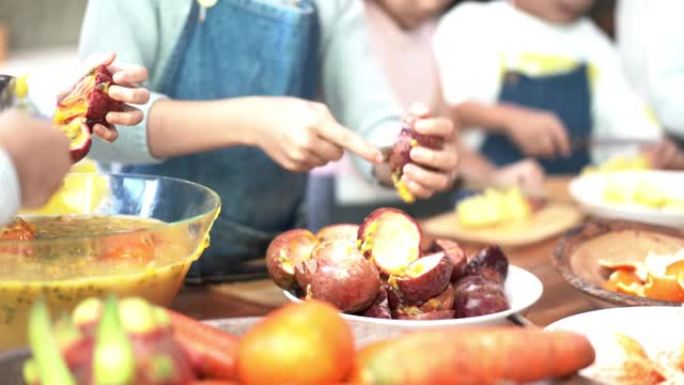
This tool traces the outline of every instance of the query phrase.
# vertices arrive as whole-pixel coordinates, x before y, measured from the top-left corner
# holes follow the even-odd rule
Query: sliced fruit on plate
[[[121,110],[123,104],[111,98],[108,94],[109,86],[113,83],[112,74],[105,65],[101,65],[93,70],[79,81],[69,94],[59,102],[52,121],[69,137],[71,143],[70,147],[73,160],[77,161],[83,158],[89,150],[91,145],[91,136],[93,128],[96,124],[108,125],[106,118],[107,113]]]
[[[612,272],[604,285],[605,288],[609,290],[616,291],[618,290],[618,285],[621,285],[629,287],[632,285],[642,286],[645,280],[641,280],[633,270],[619,269]]]
[[[321,243],[314,248],[311,259],[306,263],[311,270],[310,281],[306,289],[306,299],[317,299],[331,303],[344,312],[357,312],[365,310],[376,300],[381,288],[381,281],[376,268],[360,252],[353,241],[338,239]]]
[[[295,281],[295,266],[304,261],[309,259],[315,246],[320,242],[314,234],[307,230],[303,229],[293,229],[278,235],[270,244],[266,253],[266,263],[269,274],[273,281],[280,287],[287,290],[293,288]]]
[[[465,268],[465,276],[474,276],[478,275],[497,283],[502,284],[506,279],[508,272],[508,268],[509,264],[508,259],[500,247],[496,246],[489,246],[482,249],[476,254],[470,258]]]
[[[644,286],[643,292],[645,296],[658,300],[678,302],[684,301],[684,289],[676,277],[670,276],[663,276],[651,275]]]
[[[453,266],[452,271],[451,281],[455,282],[464,275],[467,262],[465,251],[460,246],[458,243],[447,239],[436,239],[431,246],[430,251],[435,252],[444,252],[449,258]]]
[[[452,309],[455,301],[455,294],[456,296],[455,287],[450,283],[445,290],[440,294],[430,299],[420,306],[420,310],[424,312],[430,312],[442,310],[448,310]]]
[[[355,241],[357,238],[359,226],[354,224],[336,224],[334,225],[326,226],[320,229],[316,234],[321,242],[334,239],[345,239]]]
[[[453,268],[451,261],[443,251],[435,254],[421,258],[410,264],[401,276],[390,276],[388,282],[399,290],[407,303],[412,304],[422,303],[444,292],[450,282]]]
[[[370,259],[384,273],[388,275],[400,275],[407,269],[409,265],[420,257],[420,247],[422,236],[421,229],[415,220],[400,210],[388,208],[382,208],[374,211],[365,218],[359,229],[358,237],[360,248],[364,256]]]

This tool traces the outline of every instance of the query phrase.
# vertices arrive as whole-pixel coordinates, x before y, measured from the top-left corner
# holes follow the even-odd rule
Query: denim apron
[[[499,101],[542,110],[555,113],[565,126],[570,138],[585,138],[591,135],[592,122],[590,85],[587,65],[583,64],[568,72],[540,77],[532,77],[516,72],[507,72],[504,76],[504,80],[499,97]],[[500,167],[524,159],[524,155],[520,150],[505,134],[489,134],[482,147],[482,153]],[[572,156],[566,158],[560,157],[552,159],[542,158],[537,159],[548,174],[571,174],[578,173],[585,166],[589,164],[590,158],[587,148],[573,152]]]
[[[272,0],[219,0],[217,4],[203,12],[194,0],[191,12],[166,70],[161,92],[177,100],[211,100],[253,95],[290,96],[314,99],[317,91],[317,51],[318,21],[313,0],[288,1]],[[221,212],[211,231],[211,245],[192,267],[186,278],[187,283],[219,282],[234,279],[244,279],[265,274],[263,264],[251,265],[255,259],[263,257],[268,244],[278,233],[303,224],[301,209],[306,191],[307,177],[305,173],[291,173],[280,167],[258,148],[239,146],[174,158],[157,165],[130,166],[124,171],[176,177],[199,183],[213,189],[221,196],[222,204]]]

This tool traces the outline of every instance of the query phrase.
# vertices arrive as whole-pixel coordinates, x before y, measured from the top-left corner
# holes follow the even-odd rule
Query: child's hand
[[[496,186],[514,187],[515,186],[519,187],[524,191],[542,191],[544,185],[545,173],[542,167],[536,161],[529,159],[519,161],[504,167],[499,168],[492,176],[492,184]]]
[[[264,151],[276,162],[288,171],[301,172],[310,170],[341,158],[345,149],[350,151],[373,163],[382,162],[382,155],[379,150],[367,142],[356,133],[341,125],[334,118],[325,105],[295,98],[279,97],[259,99],[258,109],[250,118],[255,125],[255,137],[251,140],[251,144],[259,146]]]
[[[651,166],[656,169],[671,169],[684,170],[684,153],[679,149],[675,143],[667,139],[655,145],[645,146],[642,150],[642,154],[648,159]]]
[[[150,97],[150,92],[146,89],[141,87],[141,84],[147,80],[148,76],[146,68],[138,65],[114,64],[116,56],[113,52],[103,56],[94,56],[89,58],[86,62],[85,69],[79,74],[79,78],[100,65],[106,65],[108,69],[112,72],[114,84],[109,87],[108,93],[110,97],[125,104],[122,110],[109,112],[106,117],[107,122],[113,126],[109,127],[98,124],[93,127],[93,131],[96,135],[105,140],[111,142],[115,140],[119,136],[114,125],[135,125],[141,122],[144,117],[142,111],[136,108],[131,106],[131,104],[141,105],[147,103]],[[58,101],[61,101],[71,90],[76,83],[74,81],[69,87],[58,95]]]
[[[45,203],[61,184],[62,178],[68,171],[72,163],[69,151],[69,139],[59,130],[54,128],[51,122],[31,118],[24,113],[16,111],[9,111],[0,115],[0,146],[10,155],[19,179],[23,207],[30,208],[38,207]]]
[[[548,157],[552,158],[560,155],[568,157],[571,153],[571,148],[566,128],[556,115],[552,113],[516,106],[511,106],[506,109],[505,124],[504,129],[507,135],[515,142],[525,155],[536,157]]]
[[[415,147],[410,151],[411,162],[405,165],[402,171],[402,180],[414,197],[425,199],[437,192],[442,191],[451,187],[458,173],[458,148],[455,127],[450,119],[430,117],[430,112],[425,106],[416,106],[410,112],[418,118],[414,125],[414,129],[421,134],[437,136],[443,138],[444,146],[440,151],[420,146]]]

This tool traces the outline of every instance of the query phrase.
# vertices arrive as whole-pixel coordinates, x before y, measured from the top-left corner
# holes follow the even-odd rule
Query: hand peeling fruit
[[[91,146],[93,129],[96,124],[109,125],[106,120],[107,113],[111,111],[121,111],[122,103],[111,98],[108,94],[109,86],[113,83],[112,74],[105,66],[101,65],[93,70],[79,81],[70,93],[59,102],[53,120],[54,124],[64,132],[69,138],[71,143],[70,148],[72,158],[74,163],[86,156]]]
[[[271,277],[279,286],[294,293],[301,298],[327,301],[342,311],[374,318],[422,320],[457,318],[488,314],[509,309],[503,286],[508,274],[508,259],[499,247],[487,247],[469,258],[457,242],[438,238],[422,250],[423,236],[419,223],[402,211],[391,208],[380,208],[370,213],[359,226],[347,224],[330,226],[319,231],[315,236],[307,230],[301,229],[290,230],[276,237],[268,248],[267,263]],[[357,236],[352,239],[350,232],[357,229]]]
[[[402,130],[393,146],[388,160],[391,173],[392,182],[400,197],[404,201],[408,203],[415,203],[415,198],[402,180],[404,166],[412,161],[410,154],[412,148],[419,146],[426,147],[432,149],[441,149],[443,146],[443,139],[439,137],[435,136],[419,134],[413,127],[417,119],[413,115],[404,119]]]

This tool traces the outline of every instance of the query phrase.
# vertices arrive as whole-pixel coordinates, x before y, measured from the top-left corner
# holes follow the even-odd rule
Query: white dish
[[[684,322],[684,308],[673,306],[638,306],[603,309],[578,314],[559,320],[546,327],[546,330],[565,330],[584,334],[591,342],[596,352],[596,359],[595,364],[579,372],[583,376],[591,378],[597,367],[615,362],[616,357],[619,357],[619,348],[615,338],[616,333],[621,333],[638,341],[652,358],[662,351],[678,351],[684,343],[684,330],[681,326]]]
[[[342,313],[342,317],[353,323],[360,323],[385,327],[389,326],[401,329],[415,329],[439,327],[485,325],[491,325],[505,323],[507,317],[524,311],[538,301],[543,292],[542,282],[533,274],[517,266],[510,265],[507,278],[504,287],[505,294],[509,301],[510,309],[505,311],[475,317],[440,320],[404,320],[372,318]],[[287,290],[283,292],[290,301],[297,302],[302,301]]]
[[[684,212],[669,211],[651,208],[634,204],[621,204],[606,202],[603,197],[604,188],[609,183],[616,183],[621,186],[628,186],[643,181],[661,188],[674,198],[684,199],[684,172],[647,170],[648,171],[625,171],[605,173],[598,173],[583,175],[574,179],[570,185],[570,192],[574,199],[589,213],[596,216],[611,219],[619,219],[673,227],[684,227]]]

